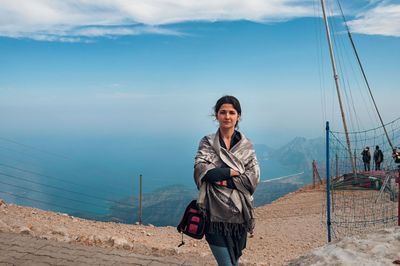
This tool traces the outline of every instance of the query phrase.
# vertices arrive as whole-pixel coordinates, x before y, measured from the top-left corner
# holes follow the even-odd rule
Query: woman
[[[259,165],[252,144],[243,134],[236,130],[241,116],[241,109],[239,101],[234,96],[223,96],[217,102],[214,108],[215,118],[220,123],[217,133],[203,137],[200,142],[195,161],[194,177],[197,186],[200,191],[197,203],[207,217],[208,227],[205,236],[212,252],[219,265],[238,265],[238,261],[246,244],[248,232],[252,234],[254,227],[254,219],[253,200],[252,196],[259,181]]]

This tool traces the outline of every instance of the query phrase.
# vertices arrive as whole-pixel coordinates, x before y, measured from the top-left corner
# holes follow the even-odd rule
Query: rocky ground
[[[132,225],[113,223],[90,221],[58,213],[49,212],[33,208],[24,207],[8,204],[0,200],[0,231],[32,235],[40,238],[68,242],[76,242],[85,245],[120,248],[133,251],[139,254],[158,256],[173,256],[187,258],[196,257],[202,264],[215,264],[205,240],[197,241],[184,236],[185,245],[178,247],[181,242],[181,236],[174,227],[156,227],[149,225]],[[302,188],[298,191],[287,195],[269,204],[256,209],[257,222],[254,237],[249,238],[248,245],[241,259],[241,265],[281,265],[310,251],[325,244],[327,238],[325,229],[321,220],[322,214],[323,189]]]
[[[400,265],[400,227],[398,226],[382,229],[371,233],[349,237],[346,237],[339,241],[330,243],[322,247],[316,249],[288,263],[288,266],[299,266],[322,265],[361,265],[370,266]]]

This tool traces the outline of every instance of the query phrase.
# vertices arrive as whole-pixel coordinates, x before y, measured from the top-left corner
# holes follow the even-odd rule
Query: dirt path
[[[65,266],[88,265],[112,265],[119,266],[124,265],[128,266],[141,265],[157,266],[155,265],[188,266],[203,265],[199,262],[189,261],[176,258],[163,256],[163,257],[148,256],[136,254],[129,250],[95,247],[97,246],[83,246],[79,244],[40,239],[34,237],[29,235],[24,235],[12,233],[0,233],[0,265],[4,266],[11,265],[25,266],[36,265],[52,265]]]

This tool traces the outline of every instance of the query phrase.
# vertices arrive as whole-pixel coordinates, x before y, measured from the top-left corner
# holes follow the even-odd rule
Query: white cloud
[[[148,33],[157,34],[179,35],[183,33],[165,26],[169,24],[191,21],[249,20],[259,22],[271,22],[284,21],[300,17],[315,16],[313,0],[173,0],[29,0],[1,0],[0,5],[0,36],[16,38],[29,38],[37,40],[72,42],[89,42],[98,37],[109,37],[135,35]],[[369,0],[361,14],[349,23],[354,33],[373,34],[400,36],[400,5],[390,1]]]
[[[286,20],[298,17],[309,16],[313,14],[312,0],[217,0],[130,0],[24,0],[1,0],[0,5],[0,36],[4,36],[16,38],[30,38],[38,40],[59,41],[87,41],[91,38],[103,36],[107,37],[148,33],[163,34],[180,34],[176,31],[167,29],[162,25],[190,21],[244,20],[265,22]]]
[[[45,31],[30,32],[18,33],[7,37],[24,38],[29,38],[40,41],[49,41],[72,42],[92,42],[94,37],[112,37],[133,35],[146,34],[175,35],[183,35],[182,33],[170,29],[166,29],[153,26],[99,26],[77,27],[72,27],[69,29],[56,29]]]
[[[386,2],[382,2],[372,8],[366,11],[358,16],[353,20],[348,23],[353,33],[354,32],[363,34],[376,35],[393,36],[400,37],[400,4],[393,4]]]

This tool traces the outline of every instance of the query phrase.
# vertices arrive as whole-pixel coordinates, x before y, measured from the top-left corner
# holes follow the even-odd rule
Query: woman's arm
[[[234,176],[238,176],[239,174],[238,172],[229,168],[225,167],[223,168],[215,168],[208,170],[206,174],[202,179],[203,182],[214,183],[218,185],[225,186],[229,188],[235,189],[236,188],[232,180],[233,175]]]
[[[255,156],[252,160],[245,165],[245,169],[244,173],[241,174],[232,178],[232,180],[238,190],[241,191],[247,190],[251,195],[255,192],[255,189],[260,180],[260,171],[257,159]]]
[[[209,182],[209,183],[221,181],[226,180],[231,178],[230,172],[230,168],[215,168],[208,170],[204,177],[202,179],[203,182]]]

